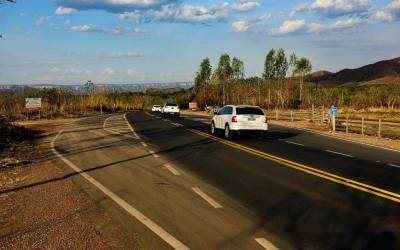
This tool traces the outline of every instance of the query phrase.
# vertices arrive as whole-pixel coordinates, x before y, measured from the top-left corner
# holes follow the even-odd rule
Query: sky
[[[221,54],[226,53],[244,60],[246,76],[261,76],[266,53],[273,48],[284,48],[288,54],[294,52],[300,57],[310,58],[314,71],[327,70],[335,72],[344,68],[354,68],[381,60],[400,57],[400,0],[263,0],[224,0],[220,1],[174,0],[17,0],[16,4],[0,0],[0,74],[0,84],[82,84],[89,80],[99,83],[111,84],[192,81],[202,59],[209,56],[214,68]]]

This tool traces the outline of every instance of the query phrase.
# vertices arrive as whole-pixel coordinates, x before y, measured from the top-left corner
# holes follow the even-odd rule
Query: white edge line
[[[141,142],[141,144],[143,147],[147,147],[148,146],[145,142]]]
[[[171,164],[167,163],[163,165],[165,166],[164,167],[168,170],[173,174],[177,176],[181,175],[180,174]]]
[[[54,154],[73,170],[78,173],[89,182],[100,190],[105,194],[112,200],[126,211],[144,225],[158,236],[172,247],[176,249],[189,249],[188,247],[167,232],[150,219],[143,214],[138,210],[133,207],[120,197],[107,188],[88,174],[84,172],[77,166],[64,157],[55,149],[54,145],[56,140],[62,132],[62,129],[53,139],[51,142],[51,148]]]
[[[354,158],[354,156],[338,152],[330,150],[324,150],[327,152],[335,154],[344,156],[352,158]]]
[[[392,167],[400,168],[400,166],[399,165],[391,164],[387,164]]]
[[[287,143],[300,146],[304,146],[304,144],[302,144],[290,141],[284,141]]]
[[[259,244],[264,248],[268,250],[277,250],[280,248],[278,248],[271,243],[271,242],[264,238],[255,238],[255,241]]]
[[[207,202],[213,207],[217,209],[220,208],[222,208],[222,205],[221,205],[212,198],[203,192],[200,188],[196,187],[193,187],[192,190]]]
[[[132,126],[129,122],[126,116],[127,116],[127,113],[125,113],[124,116],[124,118],[130,129],[134,135],[135,135],[136,139],[140,139],[140,137],[135,131]]]

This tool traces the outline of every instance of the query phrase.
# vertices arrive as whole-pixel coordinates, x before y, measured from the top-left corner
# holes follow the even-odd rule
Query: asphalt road
[[[196,249],[400,249],[400,166],[400,153],[344,141],[299,130],[271,126],[267,140],[263,141],[250,137],[239,137],[228,141],[208,134],[209,121],[203,117],[163,118],[143,112],[131,112],[126,115],[122,114],[84,119],[66,128],[54,138],[51,147],[56,156],[55,162],[75,181],[77,185],[108,211],[123,229],[126,241],[133,241],[141,249],[189,248]]]

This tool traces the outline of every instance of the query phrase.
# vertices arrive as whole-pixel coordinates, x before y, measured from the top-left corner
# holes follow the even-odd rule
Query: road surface
[[[267,140],[263,141],[251,137],[237,138],[227,141],[220,137],[213,137],[208,133],[209,127],[207,118],[190,116],[163,119],[156,115],[138,111],[125,114],[116,114],[83,119],[65,128],[55,136],[50,144],[51,153],[55,155],[55,163],[117,221],[125,233],[125,239],[135,241],[143,249],[370,249],[400,249],[400,153],[341,140],[298,130],[275,126],[271,126]]]

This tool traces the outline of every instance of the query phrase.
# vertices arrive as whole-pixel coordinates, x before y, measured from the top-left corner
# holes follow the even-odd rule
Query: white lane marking
[[[335,154],[344,156],[352,158],[353,158],[355,157],[351,155],[338,152],[329,150],[324,150],[327,152]]]
[[[192,190],[207,202],[213,207],[217,209],[220,208],[222,208],[222,205],[221,205],[212,198],[203,192],[200,188],[196,187],[193,187]]]
[[[84,178],[101,191],[117,204],[153,232],[172,247],[179,250],[190,249],[166,231],[149,218],[142,213],[138,210],[133,207],[128,203],[103,185],[70,161],[62,156],[55,148],[54,145],[56,140],[60,135],[63,131],[61,130],[53,139],[51,142],[51,148],[54,154],[73,170],[78,173]]]
[[[153,157],[158,158],[159,158],[159,155],[154,152],[155,151],[149,150],[149,153],[153,155]]]
[[[164,167],[168,170],[173,174],[177,176],[181,175],[180,174],[171,164],[167,163],[163,165],[165,166]]]
[[[111,116],[107,118],[106,118],[103,123],[103,129],[107,132],[112,133],[118,135],[124,136],[124,137],[136,139],[140,139],[139,137],[132,128],[127,120],[122,122],[122,124],[127,123],[128,123],[126,128],[128,129],[129,127],[130,131],[132,131],[134,136],[123,133],[114,130],[110,128],[118,128],[124,129],[125,128],[124,126],[121,128],[121,122],[117,121],[110,121],[115,123],[114,124],[114,125],[109,128],[107,128],[107,123],[111,120],[109,119],[114,118],[119,119],[119,116]],[[126,119],[125,115],[124,118],[125,119]],[[126,127],[126,124],[125,125]]]
[[[130,129],[134,135],[135,135],[136,139],[140,139],[140,137],[135,131],[132,126],[129,122],[127,118],[127,114],[125,112],[124,117],[124,118]]]
[[[177,127],[182,127],[184,125],[177,123],[170,123],[173,125]]]
[[[290,141],[285,141],[286,143],[295,145],[300,146],[304,146],[304,144],[302,144]]]
[[[147,147],[148,146],[145,142],[141,142],[141,144],[143,147]]]
[[[387,164],[392,167],[400,168],[400,166],[399,165],[391,164]]]
[[[259,244],[264,248],[268,250],[279,250],[279,248],[278,248],[271,243],[271,242],[264,238],[255,238],[255,241]]]

